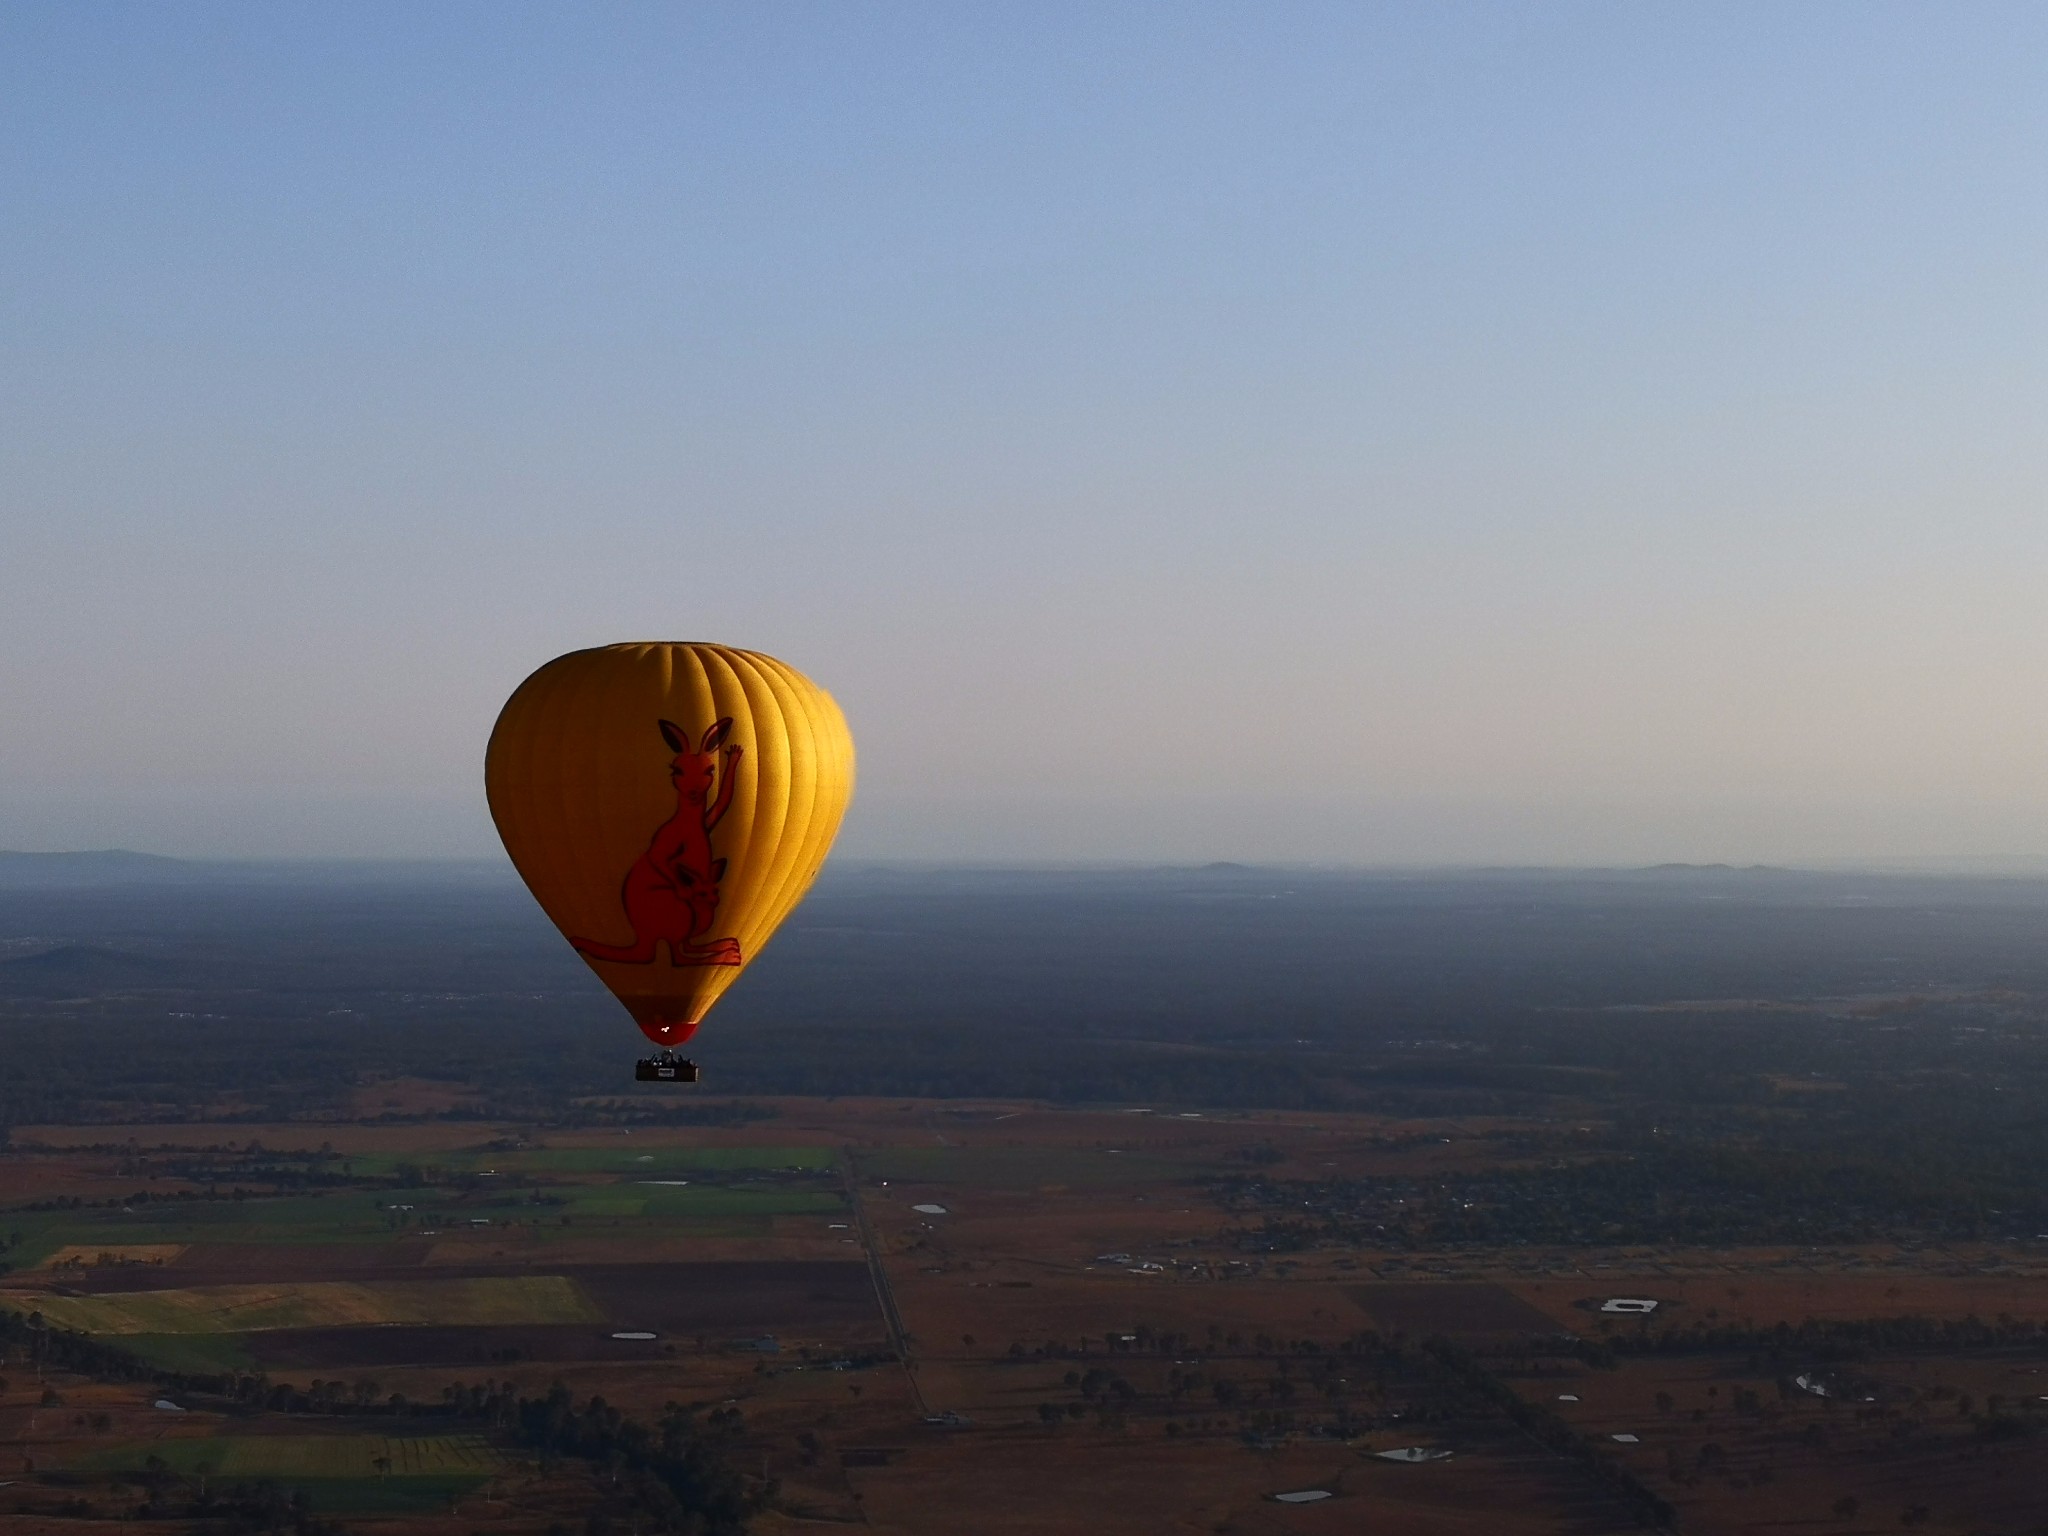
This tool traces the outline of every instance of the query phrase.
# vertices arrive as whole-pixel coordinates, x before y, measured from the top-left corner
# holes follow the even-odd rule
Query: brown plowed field
[[[89,1265],[61,1276],[63,1287],[88,1294],[104,1294],[238,1284],[284,1284],[341,1280],[360,1282],[421,1279],[426,1246],[420,1243],[292,1245],[288,1244],[194,1245],[172,1263],[161,1265]],[[537,1273],[542,1268],[531,1263],[501,1261],[435,1268],[432,1279],[473,1278]]]
[[[807,1337],[840,1337],[855,1332],[880,1336],[882,1326],[867,1264],[847,1261],[809,1263],[770,1261],[664,1265],[628,1265],[566,1268],[562,1272],[573,1276],[619,1329],[648,1329],[693,1338],[734,1333],[797,1333]]]
[[[1472,1283],[1386,1282],[1345,1288],[1347,1295],[1367,1312],[1376,1327],[1385,1333],[1442,1334],[1450,1337],[1539,1335],[1559,1333],[1561,1327],[1543,1312],[1498,1284]]]
[[[1026,1288],[981,1283],[970,1273],[922,1274],[892,1260],[889,1274],[908,1327],[922,1347],[949,1353],[966,1334],[997,1354],[1015,1340],[1029,1347],[1048,1339],[1066,1342],[1144,1327],[1204,1339],[1212,1326],[1227,1332],[1336,1341],[1371,1327],[1370,1319],[1342,1287],[1257,1280],[1199,1283],[1119,1272],[1077,1276],[1043,1275]]]
[[[1133,1434],[1106,1439],[1083,1430],[986,1432],[974,1429],[906,1435],[888,1464],[844,1470],[872,1527],[889,1532],[972,1532],[979,1536],[1040,1536],[1052,1532],[1113,1536],[1204,1536],[1222,1530],[1260,1536],[1347,1536],[1360,1531],[1398,1532],[1402,1536],[1546,1536],[1620,1530],[1611,1506],[1589,1496],[1555,1463],[1510,1440],[1470,1446],[1448,1461],[1412,1466],[1377,1462],[1355,1447],[1300,1444],[1255,1451],[1229,1437],[1184,1442]],[[1339,1495],[1319,1504],[1289,1506],[1272,1501],[1273,1493],[1317,1487]]]
[[[374,1243],[280,1244],[195,1243],[187,1247],[175,1264],[183,1272],[227,1273],[247,1279],[352,1278],[367,1270],[409,1270],[421,1264],[426,1246],[416,1242],[378,1242]],[[207,1283],[187,1278],[186,1284]]]

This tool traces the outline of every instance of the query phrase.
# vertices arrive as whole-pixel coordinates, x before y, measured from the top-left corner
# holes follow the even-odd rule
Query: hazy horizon
[[[2048,857],[2010,856],[1848,860],[1785,864],[1672,861],[1658,864],[1598,863],[1422,863],[1292,860],[1257,861],[1124,859],[925,857],[835,853],[821,878],[878,874],[952,876],[1147,876],[1156,874],[1228,872],[1278,876],[1297,874],[1317,879],[1454,880],[1464,878],[1694,876],[1701,878],[1783,876],[1829,880],[1867,877],[1916,881],[2041,883],[2048,880]],[[518,873],[502,850],[474,855],[163,855],[133,849],[112,847],[51,849],[0,848],[0,875],[30,889],[62,871],[62,861],[116,859],[210,870],[277,874],[330,872],[341,878],[374,877],[380,872],[478,872],[519,884]],[[144,872],[122,864],[108,875],[115,883],[144,876]],[[16,859],[33,863],[27,872],[12,866]]]
[[[0,703],[0,848],[128,848],[197,857],[496,857],[480,774],[489,724],[517,681],[563,650],[633,638],[714,639],[783,656],[841,700],[862,755],[843,858],[1577,866],[2048,860],[2047,520],[2048,12],[2020,4],[1655,10],[1617,4],[740,7],[41,5],[0,4]]]

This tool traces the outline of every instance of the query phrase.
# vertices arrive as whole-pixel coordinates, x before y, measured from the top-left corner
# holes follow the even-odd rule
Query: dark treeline
[[[1604,1349],[1625,1355],[1703,1354],[1728,1355],[1745,1353],[1768,1363],[1850,1361],[1876,1354],[1927,1353],[1949,1356],[1993,1351],[2048,1357],[2048,1328],[2033,1320],[2008,1317],[1945,1319],[1903,1314],[1897,1317],[1853,1320],[1805,1320],[1797,1324],[1782,1322],[1765,1327],[1719,1322],[1621,1332],[1603,1341]]]
[[[606,1470],[605,1500],[590,1524],[601,1530],[613,1525],[702,1536],[740,1536],[750,1516],[766,1506],[776,1492],[772,1484],[751,1485],[737,1473],[693,1415],[673,1404],[654,1427],[627,1417],[595,1396],[579,1411],[567,1388],[557,1385],[543,1398],[517,1401],[511,1427],[518,1442],[539,1452],[544,1461],[572,1456]],[[712,1411],[723,1420],[724,1410]]]
[[[520,1397],[511,1383],[451,1384],[432,1402],[381,1393],[374,1382],[313,1381],[303,1389],[254,1372],[190,1373],[154,1368],[126,1351],[73,1331],[48,1327],[40,1315],[0,1310],[0,1360],[22,1358],[50,1370],[115,1382],[145,1382],[188,1403],[245,1418],[265,1414],[361,1418],[379,1422],[381,1433],[422,1432],[453,1422],[472,1424],[536,1453],[544,1471],[563,1460],[582,1461],[604,1476],[593,1484],[594,1526],[608,1530],[612,1517],[632,1528],[691,1536],[742,1536],[749,1519],[774,1497],[773,1485],[748,1480],[733,1467],[725,1449],[741,1426],[737,1410],[713,1409],[701,1421],[694,1409],[672,1402],[654,1426],[628,1417],[596,1396],[579,1408],[567,1388],[558,1384],[541,1398]],[[230,1529],[298,1531],[310,1536],[328,1529],[312,1519],[303,1498],[270,1486],[223,1487],[213,1491],[158,1466],[144,1472],[145,1518],[182,1516],[218,1520]]]

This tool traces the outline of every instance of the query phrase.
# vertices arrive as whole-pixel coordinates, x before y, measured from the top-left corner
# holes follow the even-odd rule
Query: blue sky
[[[510,687],[558,651],[621,638],[712,638],[785,656],[842,698],[862,751],[862,791],[844,845],[862,856],[1584,862],[2047,855],[2048,479],[2048,12],[2034,5],[269,5],[26,3],[0,3],[0,845],[253,855],[489,852],[481,742]]]

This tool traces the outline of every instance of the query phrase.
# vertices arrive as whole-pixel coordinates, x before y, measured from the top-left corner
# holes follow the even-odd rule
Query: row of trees
[[[1870,1353],[1929,1352],[1945,1354],[2016,1350],[2048,1356],[2048,1328],[2036,1320],[2003,1315],[1988,1320],[1972,1315],[1957,1319],[1914,1315],[1848,1320],[1809,1319],[1761,1326],[1746,1323],[1702,1322],[1617,1334],[1603,1342],[1606,1350],[1618,1355],[1748,1354],[1770,1362],[1851,1360]]]
[[[154,1369],[124,1350],[72,1331],[50,1327],[42,1316],[0,1310],[0,1360],[18,1357],[51,1368],[104,1381],[146,1381],[193,1404],[236,1414],[343,1415],[469,1422],[536,1453],[545,1471],[565,1461],[585,1462],[597,1476],[597,1499],[641,1529],[709,1536],[738,1536],[774,1493],[774,1484],[748,1480],[733,1467],[726,1450],[742,1426],[735,1411],[715,1410],[702,1422],[688,1407],[671,1402],[655,1425],[639,1422],[595,1396],[580,1406],[560,1384],[541,1397],[523,1397],[511,1382],[451,1383],[434,1402],[381,1393],[375,1381],[315,1380],[303,1389],[256,1373],[187,1373]],[[263,1487],[208,1493],[196,1482],[194,1508],[164,1506],[155,1513],[183,1513],[253,1530],[291,1530],[315,1536],[315,1526],[302,1501]],[[166,1470],[151,1486],[153,1498],[176,1485]]]

